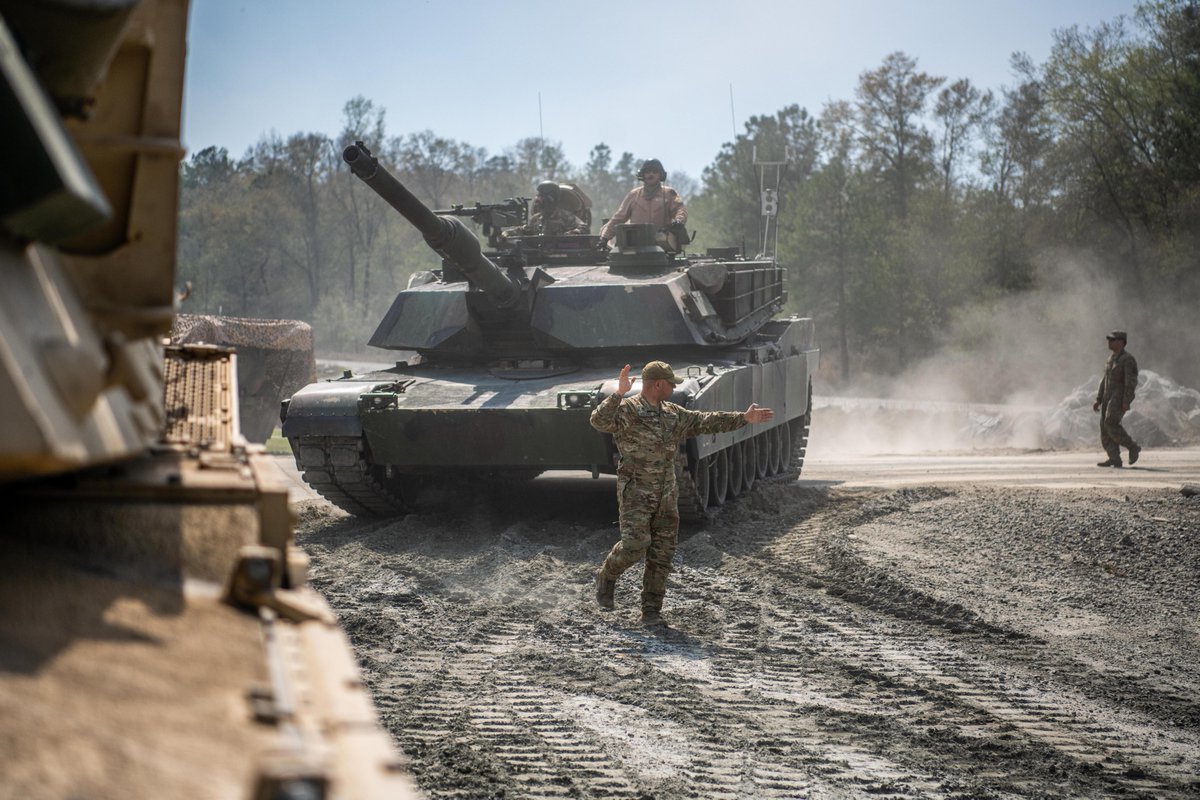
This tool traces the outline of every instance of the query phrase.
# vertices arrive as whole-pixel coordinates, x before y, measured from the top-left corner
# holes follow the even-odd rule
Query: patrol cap
[[[642,371],[642,379],[643,383],[656,380],[667,380],[677,385],[683,383],[683,378],[676,377],[670,365],[662,361],[651,361],[645,365]]]
[[[1114,330],[1105,337],[1110,340],[1118,339],[1122,341],[1127,343],[1127,333],[1124,331],[1118,330]]]

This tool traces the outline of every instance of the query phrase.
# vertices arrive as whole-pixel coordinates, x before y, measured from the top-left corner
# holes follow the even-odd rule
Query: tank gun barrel
[[[438,216],[413,195],[404,185],[383,167],[362,142],[358,141],[343,150],[343,158],[353,173],[410,222],[421,234],[432,249],[460,270],[499,306],[504,307],[514,304],[521,294],[521,286],[483,254],[478,238],[457,218]]]

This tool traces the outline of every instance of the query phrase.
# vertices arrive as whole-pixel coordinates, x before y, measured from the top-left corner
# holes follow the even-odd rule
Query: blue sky
[[[1013,51],[1025,51],[1039,64],[1049,54],[1054,29],[1075,25],[1087,28],[1134,12],[1134,0],[875,0],[675,2],[652,4],[615,0],[604,2],[362,0],[346,4],[317,0],[192,0],[184,117],[184,143],[192,153],[209,145],[225,146],[236,158],[263,135],[316,131],[333,136],[340,130],[344,102],[359,93],[385,108],[389,136],[427,130],[497,152],[525,137],[540,135],[561,143],[571,163],[581,165],[597,142],[642,158],[659,157],[667,167],[696,177],[750,115],[769,114],[794,102],[817,114],[829,100],[852,99],[858,76],[898,49],[914,57],[923,71],[995,90],[1013,83],[1008,61]]]

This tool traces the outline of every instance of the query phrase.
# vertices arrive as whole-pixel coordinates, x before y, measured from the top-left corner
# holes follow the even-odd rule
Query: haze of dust
[[[810,455],[897,453],[1043,447],[1040,417],[1084,382],[1098,378],[1108,354],[1105,335],[1116,328],[1129,332],[1129,351],[1135,354],[1142,369],[1150,369],[1188,387],[1200,386],[1200,364],[1194,355],[1200,348],[1200,328],[1194,324],[1195,313],[1163,290],[1152,301],[1127,301],[1119,285],[1084,254],[1058,252],[1044,255],[1039,266],[1040,288],[960,310],[946,330],[937,351],[894,376],[864,375],[837,389],[816,383]]]

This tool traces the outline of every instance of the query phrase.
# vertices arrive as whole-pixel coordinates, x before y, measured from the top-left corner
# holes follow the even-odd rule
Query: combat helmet
[[[560,196],[560,187],[556,182],[547,180],[538,184],[536,191],[539,198],[543,203],[557,204]]]
[[[655,158],[644,161],[635,177],[639,180],[643,179],[647,171],[652,169],[658,172],[662,177],[664,183],[666,180],[666,171],[661,161]]]

